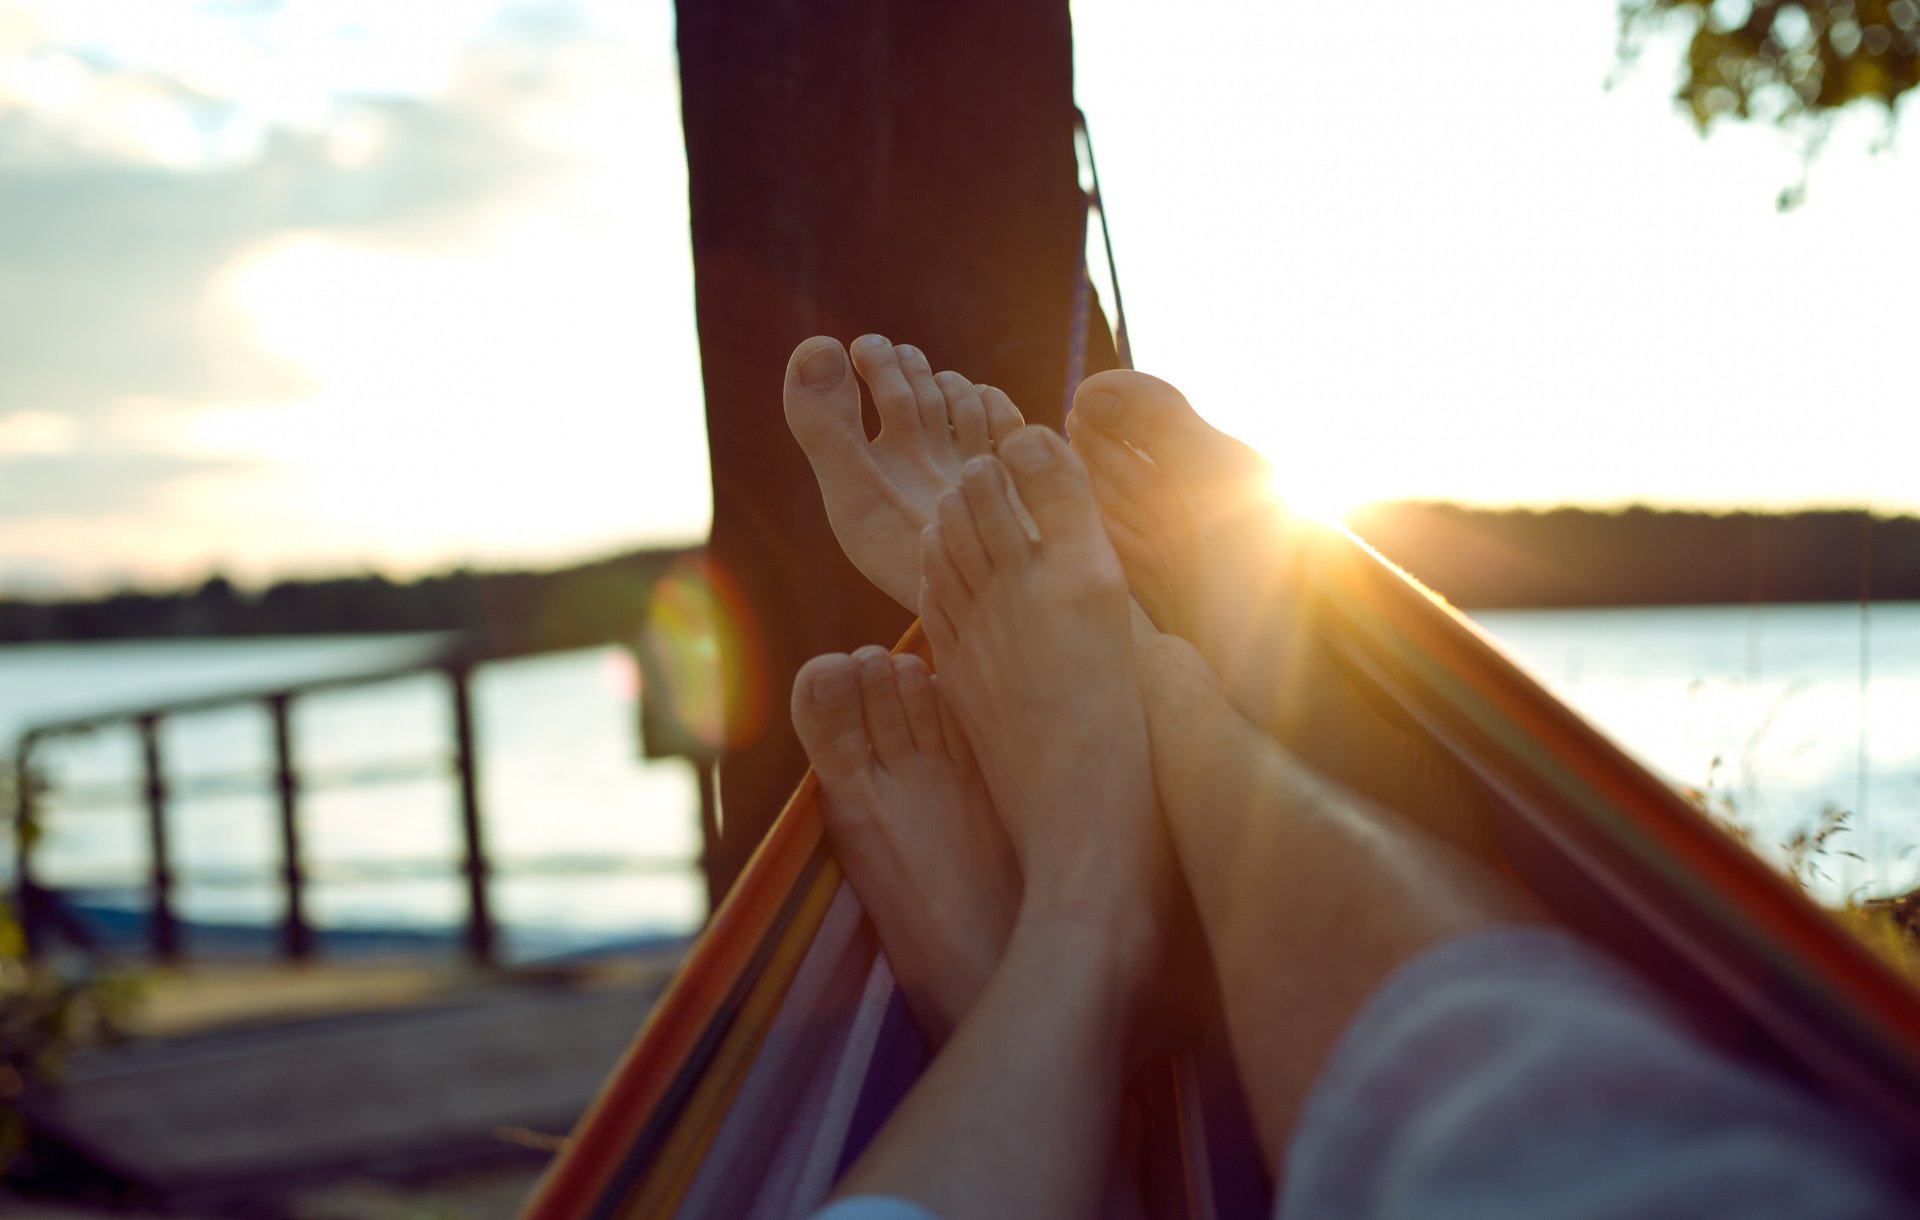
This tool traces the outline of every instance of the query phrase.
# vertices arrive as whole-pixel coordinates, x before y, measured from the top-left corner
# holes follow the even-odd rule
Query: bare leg
[[[1374,711],[1345,678],[1311,618],[1311,602],[1302,595],[1301,566],[1319,526],[1290,518],[1270,487],[1268,466],[1253,450],[1207,425],[1172,386],[1142,373],[1100,373],[1081,385],[1068,423],[1075,447],[1089,465],[1104,520],[1137,595],[1159,628],[1188,639],[1224,680],[1227,697],[1242,715],[1276,736],[1304,760],[1364,795],[1410,816],[1478,855],[1493,855],[1491,820],[1480,793],[1457,768]]]
[[[990,453],[994,443],[1022,425],[1021,416],[1004,393],[951,372],[933,373],[924,354],[911,345],[895,345],[875,334],[856,339],[850,354],[834,338],[814,337],[800,344],[789,359],[783,397],[787,422],[814,469],[835,536],[851,561],[874,584],[909,610],[916,610],[920,571],[919,539],[922,529],[933,520],[938,496],[959,482],[961,465],[970,457]],[[881,427],[871,441],[864,431],[856,369],[870,390]]]
[[[1007,471],[991,459],[967,463],[962,490],[941,499],[939,524],[927,532],[922,612],[943,676],[1026,876],[1021,911],[1004,959],[981,1000],[849,1177],[846,1191],[885,1191],[918,1201],[948,1220],[977,1216],[1085,1217],[1100,1204],[1116,1136],[1122,1078],[1161,957],[1175,880],[1147,769],[1146,721],[1132,667],[1128,598],[1117,560],[1100,529],[1083,468],[1059,440],[1042,429],[1022,429],[1001,450],[1038,532],[1034,541],[1015,514]]]
[[[1271,1169],[1279,1165],[1300,1107],[1335,1042],[1375,989],[1400,965],[1439,942],[1492,924],[1539,918],[1529,902],[1473,859],[1403,818],[1321,778],[1236,711],[1212,669],[1186,640],[1157,633],[1138,619],[1135,647],[1150,726],[1155,774],[1164,813],[1219,976],[1229,1036]]]
[[[1019,871],[959,726],[948,712],[924,661],[871,646],[853,653],[819,656],[800,669],[793,691],[793,721],[820,781],[827,836],[872,922],[915,1018],[934,1046],[942,1044],[977,999],[1001,957],[1019,904]]]
[[[1131,608],[1123,572],[1098,520],[1084,467],[1054,433],[1033,426],[1007,440],[1004,464],[987,458],[968,462],[961,487],[940,497],[938,525],[928,529],[921,613],[938,664],[1029,883],[1028,903],[1084,888],[1136,912],[1161,909],[1174,895],[1145,752],[1145,717],[1133,676]],[[1016,489],[1038,529],[1038,541],[1029,536],[1016,509]],[[1158,937],[1158,921],[1122,920]],[[1101,833],[1089,834],[1089,817],[1100,820]],[[1136,875],[1120,875],[1122,865],[1142,870]]]

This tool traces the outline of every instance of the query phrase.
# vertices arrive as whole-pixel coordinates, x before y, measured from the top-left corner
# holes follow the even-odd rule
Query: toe
[[[856,339],[851,347],[851,360],[872,394],[883,434],[917,435],[920,430],[918,405],[912,388],[900,364],[895,346],[882,336],[870,334]]]
[[[1143,538],[1165,534],[1164,522],[1156,519],[1153,514],[1143,511],[1140,505],[1121,491],[1100,467],[1089,460],[1086,465],[1095,501],[1103,520],[1108,526],[1121,525],[1134,534]]]
[[[795,730],[813,767],[826,784],[838,786],[858,776],[870,763],[870,750],[864,722],[855,659],[847,654],[828,654],[811,659],[798,671],[793,688],[791,709]]]
[[[928,667],[919,656],[909,653],[901,653],[892,657],[894,681],[915,749],[928,757],[941,758],[947,755],[941,721]]]
[[[1106,534],[1119,560],[1130,590],[1139,604],[1159,628],[1170,630],[1178,625],[1174,617],[1177,606],[1164,569],[1164,559],[1153,543],[1126,524],[1103,515],[1102,519]]]
[[[1083,427],[1073,439],[1072,448],[1083,460],[1092,478],[1096,496],[1104,511],[1127,520],[1142,529],[1152,521],[1156,508],[1165,509],[1159,503],[1164,487],[1162,474],[1147,458],[1111,434],[1097,428]]]
[[[921,428],[928,437],[941,442],[946,441],[949,435],[949,422],[945,399],[935,381],[929,362],[923,352],[913,345],[901,344],[895,347],[896,358],[914,397],[916,414]]]
[[[858,674],[861,705],[868,737],[872,743],[875,758],[884,768],[896,763],[913,750],[913,740],[887,651],[875,644],[857,650],[853,655]]]
[[[947,418],[952,427],[962,458],[981,455],[991,452],[992,442],[985,405],[975,385],[957,373],[946,371],[938,374],[934,380],[944,396]]]
[[[977,387],[987,414],[989,437],[995,445],[1021,428],[1025,423],[1023,416],[1004,392],[995,387],[985,385]]]
[[[1073,411],[1084,423],[1100,428],[1141,449],[1156,461],[1173,468],[1181,478],[1220,474],[1211,468],[1221,456],[1224,438],[1195,412],[1180,392],[1160,379],[1129,370],[1113,370],[1087,378],[1076,391]]]
[[[1030,555],[1032,544],[1010,501],[1011,485],[1000,462],[990,457],[969,459],[962,472],[962,489],[975,530],[988,557],[996,569],[1019,564]]]
[[[949,655],[957,642],[957,633],[944,605],[939,603],[932,592],[930,581],[924,576],[918,590],[917,611],[922,625],[936,658],[940,656]]]
[[[950,699],[942,689],[940,675],[934,674],[930,678],[945,747],[948,755],[963,772],[974,765],[970,742],[956,716]]]
[[[1106,546],[1086,469],[1058,435],[1043,426],[1029,426],[1015,433],[1000,449],[1015,490],[1036,523],[1043,548]]]
[[[783,404],[789,428],[812,461],[832,460],[844,454],[864,453],[866,437],[860,418],[859,392],[845,351],[837,340],[818,335],[798,345],[790,357],[785,377]]]
[[[964,495],[959,489],[948,489],[937,502],[937,517],[948,554],[958,574],[970,590],[980,590],[991,576],[994,565],[976,529]]]
[[[934,646],[936,661],[957,642],[959,619],[972,600],[968,588],[954,566],[943,532],[937,524],[929,524],[922,533],[922,555],[923,577],[919,600],[921,617]]]
[[[1131,502],[1117,491],[1098,468],[1089,465],[1088,471],[1095,502],[1103,525],[1124,562],[1130,548],[1141,554],[1152,552],[1156,538],[1164,535],[1164,531],[1153,529],[1151,521],[1143,521]]]

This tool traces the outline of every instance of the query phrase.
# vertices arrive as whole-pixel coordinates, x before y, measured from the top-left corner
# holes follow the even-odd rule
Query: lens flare
[[[768,711],[766,651],[740,587],[703,555],[677,559],[657,585],[636,649],[641,669],[641,716],[645,750],[649,757],[680,756],[717,758],[728,743],[752,741],[763,729]]]

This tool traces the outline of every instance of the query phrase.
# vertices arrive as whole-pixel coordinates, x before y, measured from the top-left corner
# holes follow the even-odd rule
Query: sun
[[[1347,515],[1360,506],[1393,496],[1405,478],[1395,451],[1356,436],[1350,421],[1335,412],[1300,410],[1279,412],[1264,408],[1267,399],[1259,389],[1228,381],[1205,387],[1205,397],[1218,408],[1207,415],[1208,424],[1257,452],[1269,465],[1268,489],[1293,515],[1335,526],[1342,525]]]
[[[1296,516],[1339,527],[1353,510],[1375,498],[1364,493],[1347,477],[1336,460],[1313,465],[1296,460],[1283,463],[1269,456],[1271,469],[1269,485],[1275,496]]]

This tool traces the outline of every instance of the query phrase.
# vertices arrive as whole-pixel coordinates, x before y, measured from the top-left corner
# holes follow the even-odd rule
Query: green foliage
[[[1920,986],[1920,886],[1891,896],[1865,897],[1850,893],[1834,911],[1839,921],[1869,948],[1915,984]],[[1849,831],[1850,812],[1829,806],[1812,827],[1803,828],[1782,845],[1786,853],[1785,867],[1789,877],[1805,891],[1811,878],[1830,879],[1830,875],[1822,865],[1823,858],[1838,855],[1862,862],[1860,854],[1834,846],[1833,839]]]
[[[1920,988],[1920,884],[1897,894],[1869,897],[1851,892],[1829,910],[1859,941]],[[1771,861],[1801,892],[1811,894],[1814,881],[1831,882],[1833,877],[1826,865],[1836,855],[1864,864],[1861,854],[1837,845],[1837,840],[1851,831],[1852,812],[1832,805],[1823,808],[1811,824],[1801,827],[1779,845],[1779,856],[1757,853]],[[1714,784],[1723,759],[1714,758],[1705,789],[1684,787],[1680,793],[1714,821],[1720,828],[1751,851],[1759,847],[1754,826],[1742,814],[1732,795]]]
[[[0,1178],[4,1176],[27,1139],[26,1104],[33,1092],[57,1081],[65,1070],[68,1055],[75,1047],[121,1037],[138,996],[138,982],[126,976],[103,976],[60,969],[28,958],[26,935],[10,903],[0,899]],[[0,802],[12,803],[10,790],[17,777],[0,767]]]
[[[0,901],[0,1177],[24,1146],[28,1131],[25,1104],[33,1092],[58,1081],[74,1048],[119,1037],[138,996],[138,983],[126,977],[71,976],[26,958],[24,935],[10,905]]]
[[[1878,103],[1892,116],[1899,98],[1920,83],[1920,0],[1620,0],[1622,60],[1634,59],[1648,33],[1664,28],[1671,21],[1690,22],[1693,32],[1677,94],[1703,132],[1722,115],[1784,124],[1805,117],[1817,118],[1860,100]]]
[[[1920,887],[1906,893],[1886,898],[1849,902],[1841,914],[1842,920],[1864,943],[1920,987]]]

